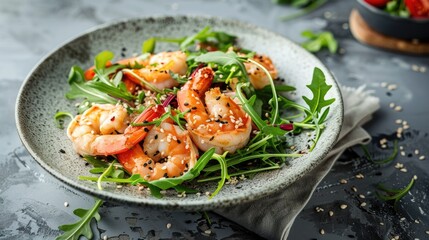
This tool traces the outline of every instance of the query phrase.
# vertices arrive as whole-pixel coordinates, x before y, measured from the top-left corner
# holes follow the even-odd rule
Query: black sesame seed
[[[143,167],[147,167],[147,165],[149,164],[145,163],[144,162]]]
[[[196,110],[198,108],[194,106],[195,107],[190,108],[193,110]]]
[[[211,141],[214,139],[214,136],[213,136],[208,140]]]
[[[218,100],[222,97],[219,96],[215,98],[217,99],[215,100]]]
[[[146,132],[149,132],[149,129],[148,128],[144,128],[145,133]]]
[[[177,139],[177,143],[180,144],[181,144],[181,140]]]
[[[61,149],[60,148],[59,152],[64,154],[65,152],[66,154],[65,150]]]
[[[190,104],[186,102],[185,101],[184,106],[188,106]]]
[[[155,140],[158,139],[158,135],[156,134],[154,138]]]

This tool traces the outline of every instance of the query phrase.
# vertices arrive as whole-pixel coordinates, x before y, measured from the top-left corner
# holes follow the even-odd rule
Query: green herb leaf
[[[216,149],[212,148],[207,151],[199,158],[194,167],[187,172],[183,175],[179,177],[173,178],[168,178],[151,181],[150,184],[155,186],[161,189],[165,190],[181,184],[186,181],[192,180],[193,179],[197,177],[207,164],[212,158]]]
[[[276,0],[272,0],[276,3],[285,4],[290,4],[297,7],[302,7],[302,9],[297,12],[290,15],[284,16],[280,20],[287,21],[292,20],[305,15],[317,9],[323,5],[328,1],[326,0]]]
[[[332,86],[333,85],[327,85],[326,82],[325,76],[323,72],[323,71],[316,67],[314,70],[311,84],[306,86],[311,90],[311,91],[313,95],[313,99],[309,99],[308,97],[304,96],[303,97],[304,101],[306,102],[310,109],[313,114],[316,113],[320,113],[323,108],[328,106],[333,103],[336,99],[325,99],[325,96]]]
[[[397,205],[397,204],[400,200],[403,197],[410,191],[414,184],[415,180],[414,176],[410,182],[407,186],[401,189],[390,189],[385,187],[384,185],[380,184],[377,185],[378,192],[376,192],[377,197],[384,201],[394,201],[394,205],[396,209]]]
[[[268,135],[269,134],[271,134],[275,136],[283,136],[288,133],[286,132],[288,131],[283,130],[278,127],[272,126],[265,126],[262,128],[262,132],[263,132]]]
[[[338,43],[331,32],[326,31],[317,34],[308,30],[301,33],[302,36],[308,38],[309,40],[301,44],[305,49],[311,52],[318,52],[325,47],[328,48],[331,53],[336,53],[338,48]]]
[[[102,205],[103,201],[98,199],[95,204],[92,208],[87,210],[85,209],[76,209],[73,213],[77,216],[81,218],[80,220],[75,223],[71,224],[62,225],[57,228],[65,232],[56,238],[56,240],[79,240],[80,236],[84,236],[88,239],[93,239],[93,233],[90,225],[92,218],[99,222],[101,218],[98,212],[99,207]]]
[[[248,77],[246,73],[247,72],[245,67],[243,63],[246,59],[247,58],[240,57],[234,52],[230,52],[226,53],[219,51],[213,51],[215,52],[210,52],[200,55],[194,59],[196,62],[211,63],[220,64],[218,65],[227,66],[234,65],[238,67],[242,73],[243,73],[247,81]]]
[[[72,66],[72,68],[70,70],[68,78],[68,82],[69,84],[73,83],[77,83],[84,82],[85,80],[84,76],[84,72],[80,67],[75,65],[76,66]]]
[[[103,92],[99,90],[95,89],[88,84],[90,82],[72,82],[70,85],[70,89],[65,95],[67,99],[76,99],[81,98],[85,99],[90,102],[97,103],[105,103],[116,104],[118,100],[114,98]]]
[[[64,118],[69,117],[71,119],[75,118],[74,117],[71,113],[67,112],[65,112],[59,111],[61,112],[57,112],[54,116],[54,118],[57,128],[62,129],[64,129]]]
[[[135,97],[127,91],[118,87],[115,87],[111,85],[106,84],[103,82],[94,81],[90,81],[85,84],[85,85],[93,89],[97,90],[110,96],[128,101],[132,101],[136,98]]]
[[[371,161],[376,164],[386,164],[391,162],[395,159],[398,154],[398,142],[395,138],[393,146],[393,152],[387,157],[383,159],[373,159],[367,147],[363,145],[361,145],[361,147],[367,159]]]
[[[100,70],[105,69],[107,63],[114,58],[114,54],[112,52],[108,51],[103,51],[96,55],[94,62],[94,65],[96,69]]]
[[[154,53],[156,45],[156,40],[153,36],[152,38],[150,38],[143,42],[142,47],[142,51],[143,55],[145,53]]]

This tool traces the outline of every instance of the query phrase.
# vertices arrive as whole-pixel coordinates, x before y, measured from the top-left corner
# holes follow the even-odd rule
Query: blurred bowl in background
[[[412,40],[429,41],[429,19],[402,18],[402,17],[392,15],[382,10],[367,3],[363,0],[357,0],[357,9],[359,13],[367,24],[376,31],[384,35],[391,37],[407,40]]]

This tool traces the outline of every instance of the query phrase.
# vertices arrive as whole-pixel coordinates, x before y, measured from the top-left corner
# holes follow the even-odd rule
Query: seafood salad
[[[295,88],[283,84],[276,68],[282,62],[274,64],[269,56],[240,47],[235,36],[206,27],[194,35],[177,38],[151,38],[143,41],[141,54],[128,58],[116,59],[113,53],[106,50],[95,56],[94,66],[72,66],[68,79],[70,86],[65,98],[76,101],[77,115],[59,111],[55,117],[60,123],[66,115],[71,117],[67,130],[67,135],[77,154],[93,166],[90,176],[80,176],[80,180],[95,181],[101,190],[104,182],[136,185],[142,188],[148,187],[154,197],[162,197],[161,190],[173,189],[180,193],[198,193],[198,182],[218,181],[217,188],[207,195],[214,197],[226,183],[233,183],[264,171],[271,171],[284,167],[288,159],[301,156],[312,151],[324,129],[324,123],[329,113],[329,107],[336,99],[324,99],[331,86],[326,84],[323,72],[316,67],[308,86],[314,97],[303,96],[306,105],[294,102],[290,97]],[[289,139],[304,132],[312,136],[312,141],[303,150],[291,145]],[[178,50],[166,52],[156,52],[156,44],[178,44]]]

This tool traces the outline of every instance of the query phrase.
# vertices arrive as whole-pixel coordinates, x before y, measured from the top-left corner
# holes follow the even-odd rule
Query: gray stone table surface
[[[403,136],[398,139],[399,153],[392,163],[383,165],[374,164],[365,157],[360,147],[348,150],[317,189],[307,206],[297,218],[291,230],[290,239],[393,239],[429,239],[428,195],[429,189],[429,160],[421,160],[425,154],[429,157],[428,135],[429,112],[427,92],[429,88],[429,58],[383,51],[360,44],[352,36],[348,28],[348,17],[355,3],[351,0],[331,0],[321,8],[303,17],[287,22],[278,19],[293,12],[293,8],[276,5],[267,0],[223,0],[219,1],[175,0],[150,1],[126,0],[93,1],[75,0],[62,1],[58,0],[0,0],[0,7],[0,187],[0,239],[53,239],[60,234],[58,225],[75,221],[72,211],[76,208],[89,208],[94,202],[92,197],[75,190],[53,178],[36,163],[21,144],[15,127],[14,110],[16,97],[20,86],[28,73],[45,55],[66,41],[94,26],[120,19],[150,16],[186,14],[199,15],[211,15],[241,20],[264,27],[281,34],[297,42],[303,42],[300,33],[307,29],[332,31],[339,41],[340,51],[334,55],[322,50],[317,55],[331,70],[342,85],[356,87],[363,85],[381,99],[381,109],[365,127],[373,137],[373,143],[368,146],[374,159],[379,159],[391,155],[397,128],[405,125]],[[258,235],[212,213],[207,213],[208,218],[202,213],[165,212],[153,209],[105,203],[100,210],[102,221],[94,226],[95,238],[124,239],[260,239]],[[397,188],[405,186],[415,174],[418,178],[415,185],[394,208],[391,204],[383,202],[376,197],[374,185],[380,183]],[[383,137],[388,140],[387,149],[382,148],[379,142]],[[394,111],[393,105],[402,107],[402,111]],[[348,205],[344,210],[339,205]],[[320,234],[322,228],[325,234]]]

